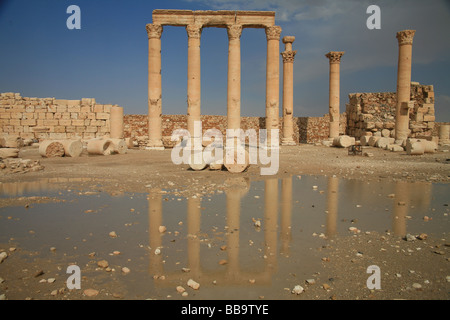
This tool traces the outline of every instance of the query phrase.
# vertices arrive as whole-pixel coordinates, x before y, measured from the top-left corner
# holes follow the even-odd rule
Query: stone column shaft
[[[295,55],[297,51],[292,51],[292,44],[295,40],[295,36],[283,37],[283,43],[285,43],[285,51],[281,53],[283,60],[283,126],[282,145],[294,145],[296,144],[293,138],[294,131],[293,128],[293,64]]]
[[[147,24],[146,28],[147,30],[149,43],[148,66],[148,105],[149,141],[147,147],[149,149],[164,149],[162,142],[162,107],[161,68],[161,36],[163,29],[161,25],[151,24]]]
[[[187,126],[192,138],[194,136],[194,121],[201,121],[201,64],[200,47],[202,26],[198,25],[188,25],[186,28],[188,36],[188,64],[187,75],[188,79],[187,86]]]
[[[395,127],[395,140],[404,140],[408,138],[409,132],[409,108],[404,108],[401,103],[410,101],[411,74],[412,54],[412,46],[415,30],[405,30],[397,33],[397,37],[399,46],[398,69],[397,80],[397,101]],[[404,103],[403,106],[407,106]]]
[[[339,123],[340,113],[339,109],[340,99],[340,60],[344,52],[332,52],[327,53],[325,57],[329,58],[330,67],[329,80],[329,104],[330,126],[330,130],[329,139],[334,138],[339,136]]]
[[[227,118],[228,122],[227,129],[240,129],[240,114],[241,92],[241,59],[240,38],[242,31],[242,25],[229,25],[227,29],[229,41],[228,54],[228,77],[227,100]]]
[[[278,26],[266,27],[267,47],[267,58],[266,81],[266,126],[268,138],[270,142],[270,129],[279,129],[279,42],[282,29]]]

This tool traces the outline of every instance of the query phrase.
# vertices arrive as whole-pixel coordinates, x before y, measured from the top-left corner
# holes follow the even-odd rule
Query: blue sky
[[[187,0],[183,1],[113,0],[108,1],[70,0],[0,0],[0,92],[20,92],[23,96],[68,99],[95,98],[99,103],[123,105],[126,114],[147,114],[147,63],[148,43],[145,25],[152,22],[152,10],[157,9],[223,10],[276,10],[276,24],[283,28],[282,36],[291,35],[296,37],[293,47],[298,51],[294,64],[294,116],[322,116],[328,112],[328,60],[324,55],[329,51],[345,51],[341,64],[341,112],[345,110],[349,93],[396,91],[398,49],[396,32],[405,29],[417,29],[413,47],[412,80],[425,84],[433,84],[435,89],[437,121],[450,121],[450,2],[445,0],[383,0],[360,1],[352,0]],[[227,67],[228,39],[225,29],[204,28],[201,41],[202,114],[226,115]],[[165,27],[162,38],[163,114],[186,114],[187,60],[187,33],[182,27]],[[241,111],[242,116],[265,116],[266,37],[263,29],[244,29],[241,39],[242,78]],[[368,30],[366,9],[373,3],[381,8],[381,30]],[[81,30],[67,30],[67,7],[74,4],[81,8]],[[280,41],[280,52],[285,49]],[[282,85],[280,80],[280,105]]]

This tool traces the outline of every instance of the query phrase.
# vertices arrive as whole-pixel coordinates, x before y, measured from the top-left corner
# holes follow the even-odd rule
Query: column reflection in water
[[[248,193],[249,187],[249,181],[244,178],[236,178],[234,179],[229,179],[225,182],[228,187],[226,189],[226,207],[227,211],[226,218],[226,225],[228,226],[227,245],[227,253],[228,261],[226,275],[227,280],[233,280],[233,283],[240,275],[239,260],[240,218],[241,199]]]
[[[265,179],[265,208],[264,225],[265,249],[265,253],[267,261],[266,267],[273,272],[276,268],[277,256],[277,231],[278,209],[278,179]]]
[[[338,200],[339,196],[339,179],[336,177],[328,177],[327,203],[327,207],[326,230],[326,236],[329,237],[336,235],[337,231],[337,226],[338,208],[339,204]]]
[[[201,273],[200,256],[200,240],[198,236],[200,231],[201,207],[201,202],[200,198],[189,198],[187,201],[187,210],[188,236],[187,240],[188,260],[188,265],[191,270],[190,272],[194,277],[199,275]]]
[[[162,195],[159,189],[151,189],[148,195],[148,204],[149,226],[149,245],[151,249],[150,258],[150,262],[149,271],[151,275],[158,275],[162,274],[163,270],[162,255],[158,255],[154,254],[156,249],[162,246],[162,235],[159,231],[159,228],[162,224]]]
[[[290,243],[292,238],[291,229],[292,203],[292,176],[282,179],[282,186],[281,193],[282,191],[281,208],[281,215],[280,228],[281,226],[280,234],[281,246],[280,253],[284,255],[289,255],[289,251]]]

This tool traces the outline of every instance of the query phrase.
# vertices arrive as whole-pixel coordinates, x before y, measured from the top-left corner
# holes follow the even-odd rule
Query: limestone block
[[[390,137],[390,130],[386,129],[382,129],[381,133],[382,137]]]
[[[333,146],[338,147],[346,148],[350,146],[355,144],[355,142],[356,142],[354,137],[352,137],[345,135],[341,135],[343,136],[335,137],[333,140]]]
[[[39,152],[42,157],[50,158],[55,157],[60,157],[64,156],[65,153],[64,146],[61,142],[57,141],[49,140],[45,140],[40,143],[39,148]]]
[[[96,116],[95,116],[97,120],[109,120],[110,118],[110,114],[106,113],[96,113]]]
[[[377,141],[376,141],[374,146],[380,148],[384,149],[389,145],[391,144],[391,140],[389,140],[393,138],[380,137]]]
[[[435,116],[433,115],[424,115],[423,117],[423,121],[427,122],[432,121],[434,122],[435,120]]]
[[[233,160],[231,163],[227,163],[227,158],[225,153],[225,158],[224,165],[229,172],[234,173],[239,173],[243,172],[248,169],[250,165],[249,160],[249,154],[247,150],[241,148],[237,150],[235,147],[235,152],[233,152],[234,156]],[[239,163],[243,158],[243,163]]]
[[[400,152],[404,151],[404,148],[402,146],[394,144],[392,144],[388,146],[387,149],[393,152]]]
[[[433,141],[421,141],[424,147],[424,152],[427,153],[432,153],[436,152],[438,147],[436,143]]]
[[[203,149],[197,150],[193,149],[195,150],[191,150],[191,155],[189,159],[189,166],[192,170],[196,171],[200,171],[206,168],[208,164],[204,161],[203,156]]]
[[[360,140],[360,144],[363,146],[367,146],[369,142],[370,136],[363,135],[365,136],[361,136]]]
[[[81,154],[83,150],[83,145],[81,141],[82,140],[62,140],[58,142],[60,142],[64,145],[65,156],[70,157],[79,157]]]
[[[97,113],[103,113],[104,111],[104,106],[102,105],[95,105],[94,108],[94,112]]]
[[[18,158],[19,149],[11,148],[0,148],[0,159],[13,158]]]
[[[127,153],[127,151],[128,147],[126,142],[124,139],[120,139],[112,138],[108,140],[111,140],[113,144],[113,151],[114,153],[123,154]]]
[[[372,136],[369,138],[368,145],[373,147],[377,141],[377,140],[381,138],[381,137],[376,136]]]
[[[87,150],[89,154],[96,155],[109,155],[113,153],[114,147],[114,146],[111,140],[107,139],[92,139],[87,142]]]
[[[0,147],[7,148],[22,148],[24,145],[23,138],[17,135],[5,135],[2,137],[0,137]]]

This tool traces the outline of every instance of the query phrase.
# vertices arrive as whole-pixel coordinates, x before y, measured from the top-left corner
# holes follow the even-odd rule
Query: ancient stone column
[[[399,49],[397,83],[397,101],[395,125],[395,140],[404,140],[408,138],[409,130],[409,111],[408,104],[402,104],[410,101],[411,74],[412,52],[412,46],[415,30],[406,30],[397,32],[397,36],[399,47]]]
[[[271,136],[271,129],[279,129],[279,42],[282,29],[278,26],[272,26],[265,29],[267,41],[267,58],[266,81],[266,125],[268,140],[268,146],[270,146]]]
[[[114,106],[111,108],[110,119],[110,137],[113,139],[123,139],[124,137],[124,124],[123,120],[124,112],[123,108],[118,106]]]
[[[339,136],[339,121],[340,113],[339,109],[340,99],[340,62],[341,58],[345,52],[331,51],[325,55],[329,60],[330,65],[329,82],[329,105],[330,125],[330,129],[329,138],[332,139]]]
[[[439,128],[439,145],[449,145],[450,143],[449,135],[450,131],[450,125],[448,124],[441,124]]]
[[[161,36],[163,29],[162,25],[154,24],[147,24],[146,26],[149,43],[148,66],[148,105],[149,141],[146,149],[153,149],[160,150],[164,149],[162,141],[162,107],[161,68]]]
[[[188,64],[187,75],[188,79],[187,86],[187,126],[192,138],[194,138],[194,121],[201,121],[200,117],[201,115],[201,70],[200,47],[202,25],[192,24],[185,27],[188,35]]]
[[[227,129],[240,129],[240,113],[241,91],[241,58],[240,39],[242,32],[242,25],[228,25],[227,30],[229,42],[228,53],[228,78],[227,101],[227,120],[228,122]]]
[[[294,131],[293,128],[293,66],[294,58],[297,52],[292,50],[292,44],[295,40],[295,36],[285,36],[282,41],[285,45],[285,51],[281,53],[283,60],[283,134],[281,140],[281,145],[294,145],[296,144],[293,138]]]

